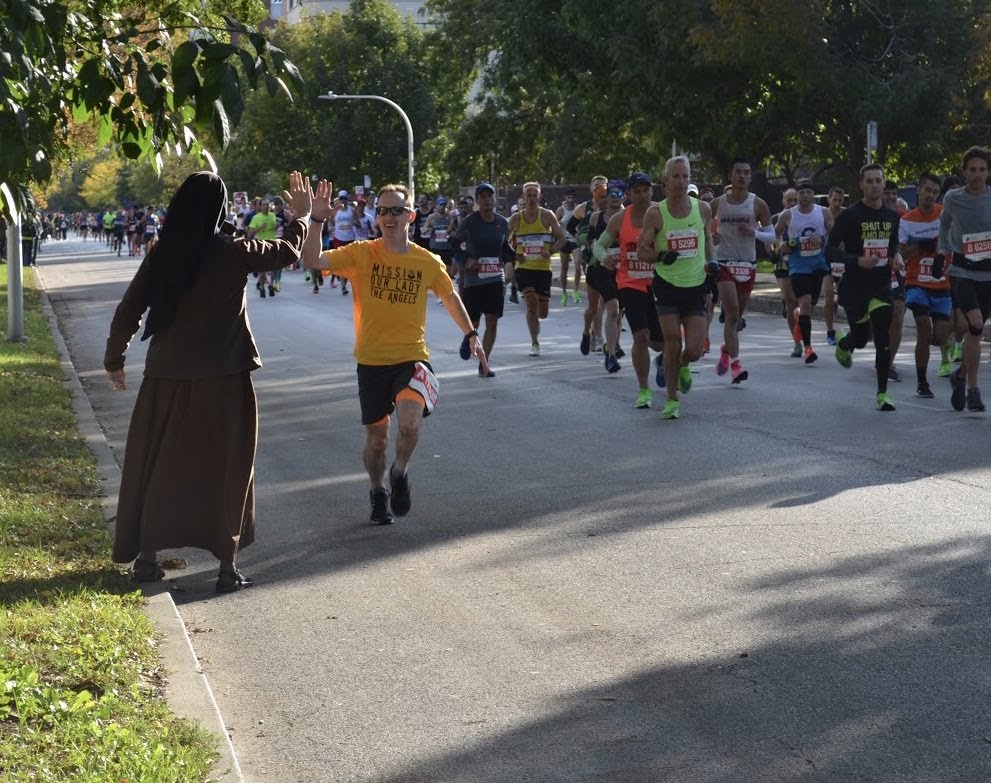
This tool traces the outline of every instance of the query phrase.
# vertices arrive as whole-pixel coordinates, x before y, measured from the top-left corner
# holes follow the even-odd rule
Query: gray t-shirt
[[[991,280],[991,188],[986,188],[982,194],[974,195],[966,192],[965,188],[957,188],[947,192],[944,198],[940,226],[940,248],[948,249],[955,254],[961,254],[967,258],[968,264],[954,263],[950,268],[951,277],[978,280]]]

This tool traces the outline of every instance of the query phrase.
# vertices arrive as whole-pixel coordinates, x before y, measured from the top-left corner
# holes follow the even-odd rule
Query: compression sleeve
[[[606,229],[592,246],[592,254],[600,263],[604,260],[607,254],[607,249],[615,242],[615,238]]]
[[[766,243],[773,243],[777,238],[775,230],[773,226],[758,228],[755,233],[756,239]]]

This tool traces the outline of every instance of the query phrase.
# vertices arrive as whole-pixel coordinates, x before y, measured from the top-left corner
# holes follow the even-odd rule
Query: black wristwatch
[[[466,334],[465,335],[465,339],[469,339],[473,337],[477,338],[479,336],[477,330],[473,330]]]

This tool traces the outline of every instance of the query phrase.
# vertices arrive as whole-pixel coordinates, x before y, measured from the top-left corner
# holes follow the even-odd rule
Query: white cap
[[[688,194],[698,196],[699,194],[699,187],[693,183],[689,185],[687,190]]]
[[[348,195],[348,191],[344,190],[340,190],[338,194],[339,199],[340,198],[347,198],[349,194]]]

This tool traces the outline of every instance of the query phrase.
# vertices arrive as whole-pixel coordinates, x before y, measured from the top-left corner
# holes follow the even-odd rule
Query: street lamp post
[[[326,100],[376,100],[387,104],[399,113],[406,127],[408,148],[408,186],[411,202],[415,201],[414,188],[414,147],[412,126],[408,116],[402,108],[395,102],[382,96],[374,95],[339,95],[331,92],[318,97]]]
[[[13,342],[24,341],[23,277],[21,217],[15,200],[11,191],[6,183],[0,183],[0,195],[7,205],[11,220],[7,233],[8,261],[8,341]]]

